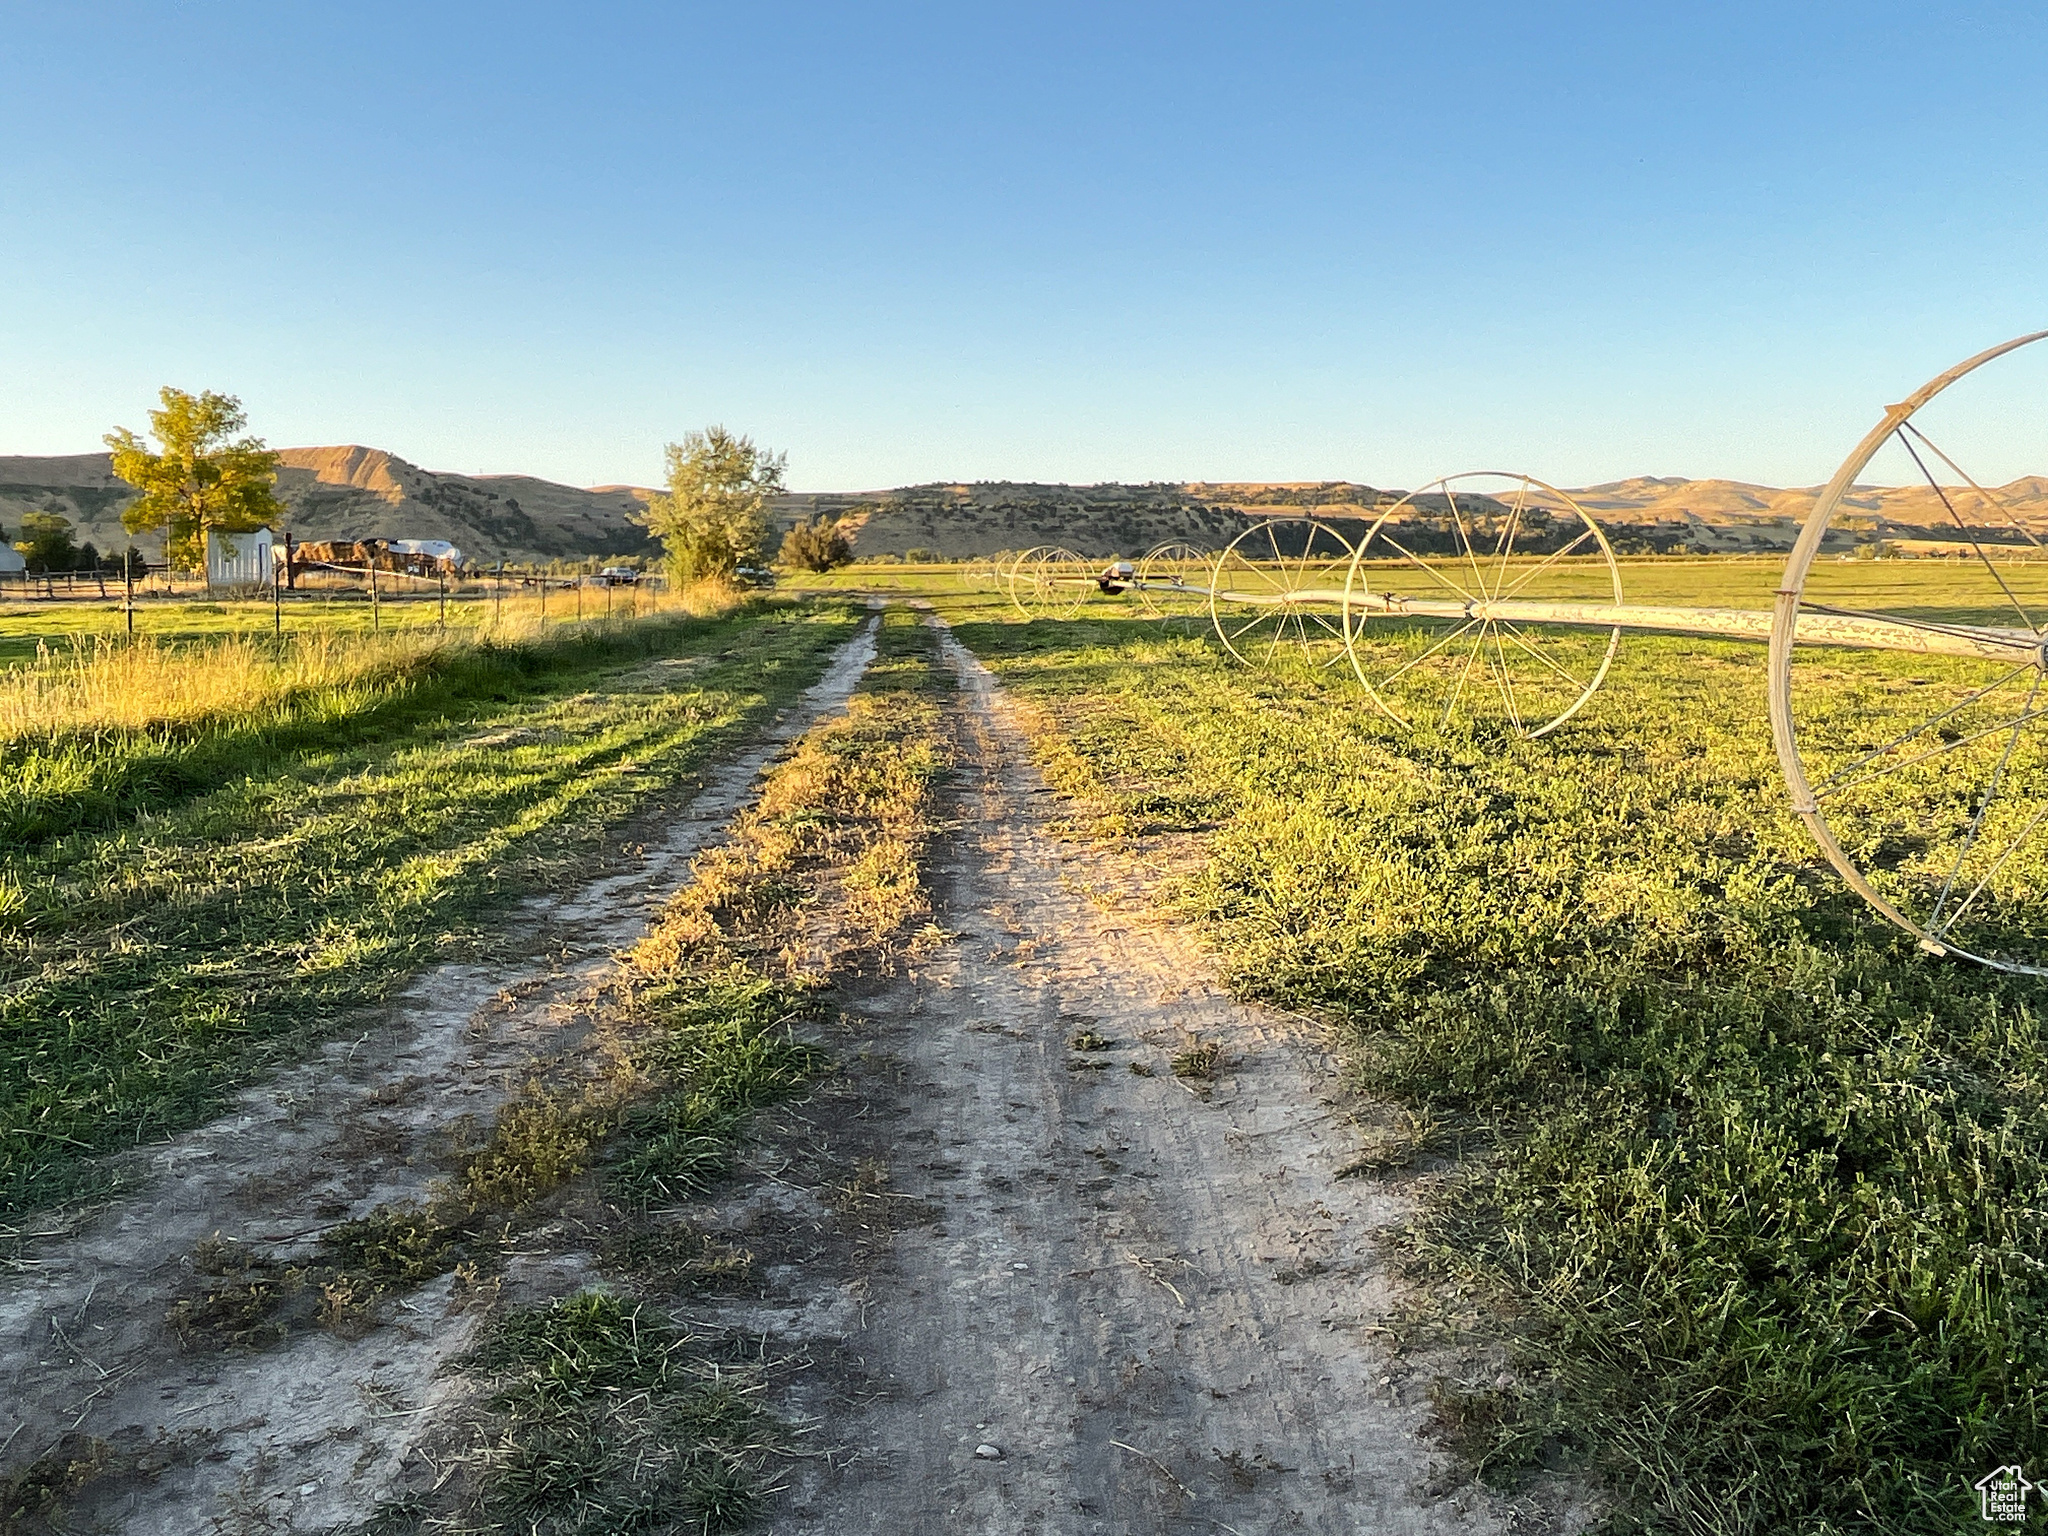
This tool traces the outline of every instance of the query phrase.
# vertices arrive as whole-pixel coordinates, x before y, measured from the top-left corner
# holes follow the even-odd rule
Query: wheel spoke
[[[1871,781],[1931,759],[2007,729],[2017,730],[2024,725],[2048,715],[2048,709],[2030,710],[2013,720],[2004,721],[1925,752],[1886,765],[1856,778],[1815,791],[1816,801],[1860,784]]]
[[[1296,567],[1296,590],[1307,585],[1309,567],[1316,554],[1317,535],[1320,531],[1318,526],[1312,523],[1308,527],[1300,560]]]
[[[1484,577],[1479,565],[1476,553],[1455,499],[1455,494],[1446,483],[1444,494],[1452,513],[1458,536],[1459,543],[1474,577],[1474,584],[1483,595],[1485,591]]]
[[[1508,637],[1525,651],[1582,693],[1587,685],[1529,643],[1513,625],[1499,620],[1499,627],[1507,633]]]
[[[1437,581],[1441,585],[1469,602],[1477,602],[1478,598],[1440,573],[1438,569],[1410,551],[1391,536],[1381,532],[1378,536],[1382,538],[1413,564]]]
[[[1240,555],[1235,557],[1238,563],[1230,572],[1232,584],[1241,584],[1244,589],[1260,596],[1282,590],[1267,566]]]
[[[1402,665],[1380,682],[1381,687],[1389,686],[1401,676],[1439,652],[1482,621],[1475,618],[1467,620],[1457,628],[1447,633],[1420,654]]]
[[[1442,725],[1447,728],[1461,696],[1474,665],[1480,654],[1485,638],[1485,626],[1482,622],[1457,682],[1446,704]]]
[[[1930,923],[1930,932],[1938,936],[1952,931],[1970,906],[2033,832],[2048,816],[2048,806],[2042,806],[1959,904],[1951,911],[1947,922],[1937,929]]]
[[[1823,788],[1831,787],[1835,781],[1918,736],[2034,668],[2034,664],[2030,661],[2015,668],[1992,683],[1974,691],[1955,704],[1839,769],[1823,782]]]
[[[1901,424],[1902,428],[1910,432],[1985,501],[2005,514],[2006,522],[2036,548],[2044,547],[2041,540],[2019,520],[2006,503],[1980,485],[1921,430],[1918,425],[1909,420]]]
[[[2016,721],[2011,728],[2011,735],[2002,752],[1957,854],[1956,862],[1936,902],[1930,922],[1930,930],[1936,924],[1960,874],[1963,865],[1979,834],[2020,737],[2024,716],[2021,721]],[[2041,679],[2037,676],[2029,692],[2026,708],[2031,709],[2040,691]]]
[[[1489,623],[1487,627],[1491,633],[1497,666],[1497,676],[1503,700],[1508,712],[1511,724],[1518,734],[1524,729],[1517,707],[1504,649],[1502,645],[1497,626]]]
[[[1926,478],[1949,515],[2005,595],[2029,631],[2037,631],[2037,627],[2020,601],[1955,508],[1947,492],[1939,483],[1903,431],[1894,434]]]
[[[1268,612],[1261,611],[1256,613],[1239,628],[1228,635],[1227,640],[1233,641],[1241,637],[1271,616]]]
[[[1495,593],[1494,600],[1501,600],[1511,596],[1537,575],[1589,539],[1594,537],[1594,530],[1589,526],[1585,531],[1516,580],[1513,585]]]
[[[1512,555],[1514,541],[1525,504],[1529,485],[1529,480],[1525,476],[1518,488],[1508,521],[1498,544],[1494,594],[1496,598],[1505,582],[1508,563]]]

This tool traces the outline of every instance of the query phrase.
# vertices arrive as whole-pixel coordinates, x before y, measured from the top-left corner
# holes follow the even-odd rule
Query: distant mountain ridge
[[[1060,545],[1089,557],[1135,556],[1167,540],[1218,548],[1256,519],[1299,511],[1320,517],[1367,519],[1378,515],[1404,493],[1357,482],[1165,482],[1080,485],[1022,482],[936,483],[873,491],[791,493],[774,498],[775,532],[822,513],[846,521],[858,556],[972,558],[1039,545]],[[478,562],[653,553],[657,549],[639,523],[652,492],[629,484],[580,488],[520,475],[464,475],[426,470],[386,451],[358,445],[281,449],[278,489],[293,537],[303,540],[386,538],[446,539]],[[1781,488],[1723,479],[1636,476],[1572,491],[1623,550],[1769,551],[1789,548],[1818,488]],[[134,493],[111,474],[109,454],[0,458],[0,527],[13,531],[26,510],[52,510],[73,520],[78,540],[112,552],[128,542],[119,517]],[[1855,487],[1845,502],[1846,539],[1934,541],[1959,537],[1950,513],[1930,487]],[[2048,476],[2026,476],[1994,490],[2015,522],[2032,534],[2048,538]],[[1973,498],[1962,504],[1971,524],[2006,525]]]

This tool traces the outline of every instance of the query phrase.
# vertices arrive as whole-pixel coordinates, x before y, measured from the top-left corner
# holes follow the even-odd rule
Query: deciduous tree
[[[852,560],[851,545],[840,523],[821,514],[813,521],[800,521],[785,534],[778,557],[779,562],[786,566],[822,573]]]
[[[666,490],[654,496],[642,521],[663,543],[678,581],[730,578],[738,567],[758,557],[767,530],[767,499],[782,490],[786,456],[757,447],[749,438],[715,425],[666,446]]]
[[[123,514],[123,526],[131,533],[163,531],[169,562],[187,570],[203,563],[205,538],[210,532],[246,533],[276,522],[285,511],[273,494],[278,457],[254,436],[236,436],[247,424],[240,400],[208,391],[196,396],[168,386],[160,391],[161,408],[149,413],[151,430],[162,448],[155,453],[133,432],[120,427],[103,439],[113,451],[113,472],[142,493]]]
[[[14,547],[23,557],[29,569],[36,572],[67,571],[74,568],[78,554],[71,537],[73,524],[60,514],[44,511],[32,511],[24,514],[21,521],[19,538]]]

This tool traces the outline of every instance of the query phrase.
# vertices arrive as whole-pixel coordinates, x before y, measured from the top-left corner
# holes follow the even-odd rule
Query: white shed
[[[26,562],[21,553],[8,544],[0,542],[0,574],[16,574],[26,570]]]
[[[268,585],[272,579],[273,563],[273,535],[267,527],[252,532],[236,534],[209,531],[205,541],[208,586],[245,586]]]

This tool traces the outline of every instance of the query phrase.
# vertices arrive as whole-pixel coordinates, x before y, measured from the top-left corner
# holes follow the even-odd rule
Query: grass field
[[[1498,1340],[1516,1371],[1441,1387],[1442,1429],[1486,1476],[1509,1481],[1538,1465],[1592,1469],[1614,1490],[1616,1530],[1719,1532],[1943,1531],[1976,1523],[1971,1482],[1995,1466],[2048,1456],[2041,1387],[2048,1370],[2048,1146],[2041,982],[1929,959],[1840,884],[1788,807],[1766,725],[1760,645],[1633,635],[1585,713],[1536,742],[1488,720],[1397,731],[1346,674],[1234,666],[1197,624],[1170,631],[1097,598],[1074,621],[1029,623],[946,568],[869,567],[799,584],[812,600],[543,632],[516,613],[494,634],[360,636],[365,609],[281,647],[261,637],[268,609],[194,608],[140,648],[18,644],[0,682],[0,1220],[109,1186],[105,1152],[163,1136],[214,1113],[233,1089],[485,934],[490,913],[563,873],[812,678],[858,617],[834,592],[881,589],[931,599],[1042,723],[1035,742],[1049,778],[1076,799],[1075,834],[1113,837],[1172,872],[1169,899],[1206,934],[1237,991],[1328,1020],[1361,1086],[1405,1109],[1403,1128],[1371,1139],[1358,1174],[1419,1173],[1426,1209],[1407,1237],[1442,1306],[1404,1325]],[[932,735],[922,639],[899,611],[849,720],[808,742],[634,960],[678,1042],[673,1092],[627,1119],[605,1169],[611,1198],[653,1203],[716,1162],[754,1102],[706,1097],[703,1041],[770,1065],[761,1103],[812,1068],[765,1054],[801,975],[763,970],[727,997],[723,964],[794,966],[820,888],[847,933],[898,928],[921,912],[914,823],[939,759],[899,747]],[[1843,756],[1975,682],[1968,663],[1819,655],[1814,740]],[[1953,756],[1885,779],[1858,851],[1888,891],[1939,877],[1930,853],[1973,813]],[[1945,614],[1992,611],[1967,570],[1872,561],[1822,573],[1831,601]],[[1764,607],[1780,575],[1776,560],[1624,561],[1632,600]],[[1982,908],[2019,941],[2048,931],[2048,868],[2032,849],[1989,872]],[[652,1354],[591,1375],[588,1398],[670,1386],[659,1319]],[[519,1324],[549,1349],[639,1324],[560,1308]],[[2048,766],[2016,759],[2022,808],[2048,792]],[[532,1352],[516,1341],[485,1363],[516,1386]]]
[[[364,1006],[391,995],[422,965],[458,951],[480,916],[574,866],[616,824],[670,789],[809,682],[857,621],[846,606],[751,602],[716,617],[674,615],[523,640],[415,648],[393,642],[359,651],[356,674],[253,693],[246,709],[215,708],[186,718],[19,732],[0,749],[0,1030],[0,1218],[103,1187],[110,1174],[95,1155],[190,1126],[222,1105],[224,1093]],[[185,657],[200,666],[216,653],[196,646]]]
[[[159,643],[181,644],[230,636],[270,637],[280,624],[286,634],[412,632],[444,629],[461,634],[502,630],[521,635],[543,627],[539,598],[509,583],[502,596],[474,587],[449,595],[445,610],[432,590],[384,596],[374,608],[365,593],[344,589],[311,589],[287,594],[279,612],[268,599],[144,595],[136,601],[133,634]],[[130,632],[117,587],[110,599],[0,600],[0,668],[79,641],[126,639]],[[683,608],[683,599],[646,588],[586,588],[579,593],[558,588],[549,593],[545,616],[549,624],[625,619]]]
[[[1924,957],[1828,873],[1786,803],[1765,721],[1761,646],[1633,636],[1586,714],[1537,742],[1489,725],[1397,732],[1345,676],[1252,672],[1225,662],[1208,636],[1164,634],[1102,599],[1073,623],[1019,623],[1000,600],[947,595],[930,585],[961,635],[1046,722],[1040,754],[1056,784],[1083,799],[1085,828],[1173,851],[1174,901],[1204,928],[1239,991],[1331,1020],[1362,1085],[1407,1107],[1409,1131],[1373,1148],[1363,1170],[1446,1166],[1413,1239],[1419,1261],[1465,1288],[1453,1326],[1502,1333],[1521,1363],[1513,1387],[1450,1383],[1440,1405],[1446,1427],[1491,1477],[1539,1464],[1589,1465],[1612,1483],[1619,1529],[1702,1532],[1933,1531],[1976,1523],[1971,1482],[1996,1465],[2048,1456],[2042,1392],[2048,1373],[2048,1119],[2042,983]],[[1631,598],[1761,606],[1778,564],[1722,560],[1629,564]],[[1939,776],[1902,782],[1899,820],[1948,813]],[[2000,897],[2018,928],[2043,931],[2040,871]],[[1936,607],[1964,600],[1925,570],[1907,594]]]

